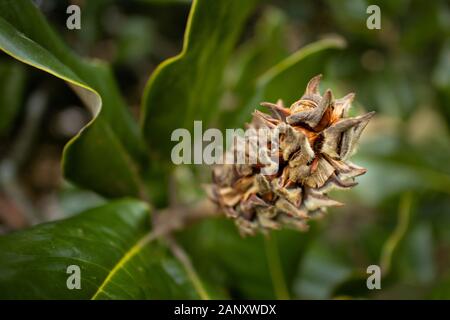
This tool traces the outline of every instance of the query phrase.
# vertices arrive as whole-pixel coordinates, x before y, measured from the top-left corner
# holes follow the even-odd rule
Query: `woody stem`
[[[217,206],[210,200],[207,198],[196,203],[191,206],[181,205],[172,206],[162,210],[157,211],[154,216],[153,223],[154,227],[152,232],[159,235],[165,235],[184,229],[188,226],[199,221],[207,218],[218,217],[221,213]]]

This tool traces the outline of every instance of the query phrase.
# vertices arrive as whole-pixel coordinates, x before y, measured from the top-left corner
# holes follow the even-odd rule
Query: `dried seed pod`
[[[244,159],[249,160],[249,153],[261,150],[277,155],[277,170],[266,175],[262,170],[268,163],[261,160],[255,163],[217,165],[213,170],[213,182],[210,186],[209,197],[220,206],[228,217],[234,219],[242,234],[254,234],[258,231],[264,231],[290,226],[300,230],[307,230],[307,219],[323,216],[328,207],[339,206],[343,204],[328,197],[326,193],[334,188],[348,189],[356,185],[354,178],[365,173],[366,170],[351,163],[347,160],[354,152],[361,133],[374,113],[369,113],[355,117],[347,116],[354,94],[349,94],[340,99],[334,99],[330,90],[326,90],[323,96],[319,92],[320,75],[311,79],[303,96],[286,109],[280,99],[276,104],[265,102],[261,104],[269,109],[270,115],[258,111],[254,112],[252,121],[246,128],[255,129],[265,128],[273,135],[278,135],[280,143],[257,144],[258,138],[255,134],[242,139],[248,142]],[[229,153],[234,154],[242,151],[243,144],[233,144]]]

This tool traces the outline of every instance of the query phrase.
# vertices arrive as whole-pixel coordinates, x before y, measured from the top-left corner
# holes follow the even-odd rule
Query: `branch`
[[[220,216],[221,212],[218,207],[218,206],[208,199],[204,199],[190,207],[186,206],[178,205],[161,210],[155,213],[153,221],[153,229],[152,233],[154,233],[156,237],[169,234],[175,231],[181,230],[194,223],[207,218],[211,218]]]

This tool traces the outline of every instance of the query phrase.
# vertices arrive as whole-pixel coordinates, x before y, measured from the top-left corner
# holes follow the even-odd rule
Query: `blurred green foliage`
[[[198,271],[211,282],[222,285],[227,296],[241,298],[333,298],[337,297],[368,298],[450,298],[450,8],[447,1],[402,0],[398,1],[330,0],[313,1],[279,0],[258,1],[245,21],[244,15],[238,19],[243,31],[236,31],[226,48],[205,38],[199,40],[212,47],[198,67],[200,54],[193,54],[185,67],[189,76],[183,79],[197,89],[191,92],[185,83],[173,97],[170,83],[163,79],[159,89],[142,102],[141,95],[148,79],[157,65],[181,52],[190,1],[115,0],[87,1],[83,8],[83,28],[79,31],[68,31],[65,27],[67,1],[40,1],[40,9],[73,50],[83,56],[102,58],[109,63],[131,112],[138,115],[140,103],[152,104],[147,113],[150,128],[145,129],[147,140],[156,140],[170,128],[162,115],[152,119],[152,109],[174,121],[182,117],[183,101],[176,101],[182,96],[191,107],[188,119],[210,119],[216,127],[242,126],[260,100],[273,101],[281,97],[288,105],[301,95],[306,82],[313,74],[324,73],[323,90],[330,87],[341,96],[351,91],[356,93],[354,112],[376,110],[377,114],[363,135],[359,152],[353,162],[368,168],[368,173],[358,179],[360,185],[350,191],[334,193],[347,206],[331,211],[327,218],[315,223],[308,234],[295,234],[290,231],[276,232],[269,241],[262,236],[242,240],[229,221],[217,220],[203,222],[178,235],[179,241],[190,254]],[[21,65],[2,54],[0,62],[0,138],[3,147],[13,140],[19,130],[26,98],[42,81],[54,86],[57,81],[28,68],[25,74]],[[172,178],[178,201],[195,200],[203,196],[199,183],[208,181],[209,168],[177,168]],[[144,170],[146,183],[168,203],[168,171],[155,161]],[[74,213],[85,209],[86,191],[64,187],[58,190],[60,207]],[[368,290],[365,285],[367,265],[388,263],[390,267],[382,282],[382,290]],[[375,3],[381,8],[382,30],[366,29],[367,6]],[[305,52],[305,45],[318,41],[311,46],[324,44],[317,53],[297,60],[291,58]],[[67,89],[58,91],[58,101],[76,101],[71,92]],[[56,141],[43,133],[38,139],[62,147],[66,141]],[[182,78],[185,69],[174,69],[174,79]],[[201,84],[212,86],[203,100]],[[148,150],[153,158],[161,147],[157,146]],[[223,50],[219,60],[214,60],[214,50]],[[170,150],[170,142],[161,141],[164,150]],[[103,195],[110,196],[115,194],[92,188]],[[342,48],[340,37],[346,41],[346,47]],[[212,29],[214,21],[206,24]],[[286,60],[291,62],[285,71]],[[78,198],[79,210],[74,207]],[[164,154],[152,159],[168,157]],[[62,108],[69,106],[59,102]],[[273,261],[274,251],[278,258]]]

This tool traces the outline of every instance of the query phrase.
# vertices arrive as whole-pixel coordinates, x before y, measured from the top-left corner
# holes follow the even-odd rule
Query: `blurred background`
[[[364,133],[354,162],[368,169],[368,173],[358,179],[359,186],[350,191],[333,193],[347,206],[332,210],[326,218],[313,224],[310,233],[301,236],[301,258],[291,264],[293,298],[340,298],[366,296],[357,284],[366,276],[367,265],[380,264],[389,271],[382,283],[382,288],[369,293],[371,298],[450,298],[450,14],[449,1],[400,0],[396,1],[332,0],[325,1],[266,0],[261,2],[247,24],[226,70],[221,99],[212,103],[229,113],[243,105],[256,78],[304,45],[330,35],[339,35],[347,41],[346,48],[328,53],[320,71],[325,75],[322,90],[329,86],[338,98],[349,92],[356,92],[354,112],[376,110],[377,114]],[[0,106],[3,110],[0,120],[0,233],[6,233],[38,223],[66,217],[105,202],[103,198],[95,193],[77,188],[63,179],[59,168],[63,146],[90,120],[90,115],[67,85],[49,75],[19,63],[0,53]],[[122,93],[138,120],[142,92],[148,77],[159,63],[180,52],[190,5],[190,0],[107,0],[85,1],[40,0],[35,2],[69,46],[81,56],[97,58],[111,62]],[[192,187],[192,170],[180,167],[176,173],[179,197],[187,201],[196,199],[199,191]],[[82,30],[72,31],[66,29],[66,9],[69,4],[79,4],[82,9]],[[367,8],[372,3],[381,7],[381,30],[366,29]],[[263,288],[255,293],[241,287],[231,294],[236,297],[265,297]],[[304,84],[299,84],[296,91],[282,97],[290,104],[303,93]],[[293,74],[291,86],[297,87]],[[199,176],[207,183],[206,173]]]

